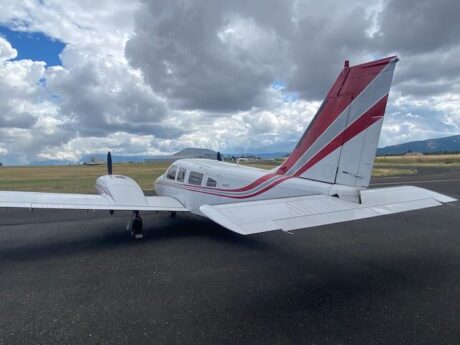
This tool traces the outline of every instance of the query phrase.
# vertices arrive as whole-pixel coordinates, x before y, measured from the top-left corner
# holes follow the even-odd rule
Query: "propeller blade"
[[[107,157],[107,163],[108,175],[112,175],[112,159],[111,152],[108,152]]]

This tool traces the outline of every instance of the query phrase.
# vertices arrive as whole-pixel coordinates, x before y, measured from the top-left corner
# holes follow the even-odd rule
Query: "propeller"
[[[112,175],[112,158],[110,150],[107,154],[107,165],[108,175]],[[114,210],[109,210],[110,215],[112,215],[114,214]]]
[[[112,158],[110,150],[107,155],[107,165],[108,175],[112,175]]]

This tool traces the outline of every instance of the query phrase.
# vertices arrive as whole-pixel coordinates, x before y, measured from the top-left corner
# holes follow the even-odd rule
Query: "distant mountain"
[[[114,163],[130,162],[139,163],[145,162],[144,161],[144,159],[149,157],[150,156],[139,155],[141,156],[119,155],[115,153],[112,153],[112,159]],[[80,162],[89,162],[92,160],[106,162],[107,154],[88,154],[90,155],[85,155],[80,158]]]
[[[290,153],[286,152],[278,152],[258,153],[243,153],[239,152],[241,153],[225,153],[225,157],[233,157],[231,156],[238,157],[249,157],[253,156],[258,157],[269,160],[269,159],[273,159],[286,157]]]
[[[147,162],[166,161],[172,161],[183,158],[205,158],[216,159],[217,155],[217,152],[208,149],[194,148],[187,148],[171,155],[156,155],[152,156],[144,155],[119,155],[115,153],[112,153],[112,158],[114,163],[122,163],[126,162],[141,163]],[[82,162],[90,162],[91,160],[100,161],[106,161],[106,154],[89,154],[81,157],[80,160]]]
[[[75,162],[73,162],[66,160],[42,160],[40,161],[33,161],[28,165],[39,166],[47,166],[60,165],[64,165],[75,164]]]
[[[441,152],[460,152],[460,135],[456,135],[452,136],[440,138],[424,140],[420,141],[413,141],[397,145],[388,146],[377,150],[377,155],[386,155],[391,154],[395,155],[400,154],[404,154],[408,152],[434,153]]]
[[[199,148],[187,148],[173,154],[157,155],[121,155],[112,152],[112,159],[114,163],[125,163],[130,162],[134,163],[155,162],[162,162],[167,161],[172,162],[178,159],[187,158],[206,158],[214,160],[217,159],[217,152],[209,149]],[[57,165],[80,164],[93,161],[105,163],[107,155],[104,153],[95,153],[84,155],[80,157],[79,162],[75,162],[64,160],[43,160],[30,162],[30,165]],[[285,156],[287,152],[276,152],[272,153],[222,153],[224,157],[232,157],[230,156],[240,157],[255,156],[264,159],[268,159],[279,158]]]
[[[217,152],[214,151],[209,149],[197,148],[187,148],[173,154],[172,156],[175,157],[188,158],[186,157],[195,158],[201,157],[205,158],[208,158],[212,156],[214,159],[217,155]]]

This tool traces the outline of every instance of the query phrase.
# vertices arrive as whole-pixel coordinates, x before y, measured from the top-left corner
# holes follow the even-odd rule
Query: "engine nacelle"
[[[116,204],[130,206],[128,205],[138,206],[143,205],[147,206],[148,204],[144,194],[139,185],[132,179],[126,176],[118,175],[105,175],[98,178],[96,182],[96,190],[98,194],[105,196]]]

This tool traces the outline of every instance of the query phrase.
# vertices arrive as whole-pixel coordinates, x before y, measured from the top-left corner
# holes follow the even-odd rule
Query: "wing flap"
[[[188,211],[188,209],[177,200],[171,197],[157,196],[152,196],[146,197],[146,203],[137,205],[125,205],[115,202],[104,195],[94,194],[49,193],[31,192],[16,192],[2,191],[0,194],[0,207],[7,208],[26,208],[33,209],[37,208],[60,209],[74,209],[97,210],[128,210],[151,211]]]
[[[190,211],[183,204],[176,199],[172,197],[164,196],[147,196],[146,198],[148,205],[148,207],[153,208],[156,210],[160,210],[161,209],[167,211]]]
[[[361,191],[362,204],[357,204],[341,200],[332,196],[319,195],[245,202],[217,205],[204,205],[200,207],[200,211],[215,222],[235,232],[245,235],[276,230],[282,230],[286,231],[323,225],[372,217],[437,206],[447,202],[457,201],[456,199],[421,188],[408,186],[385,188]]]

